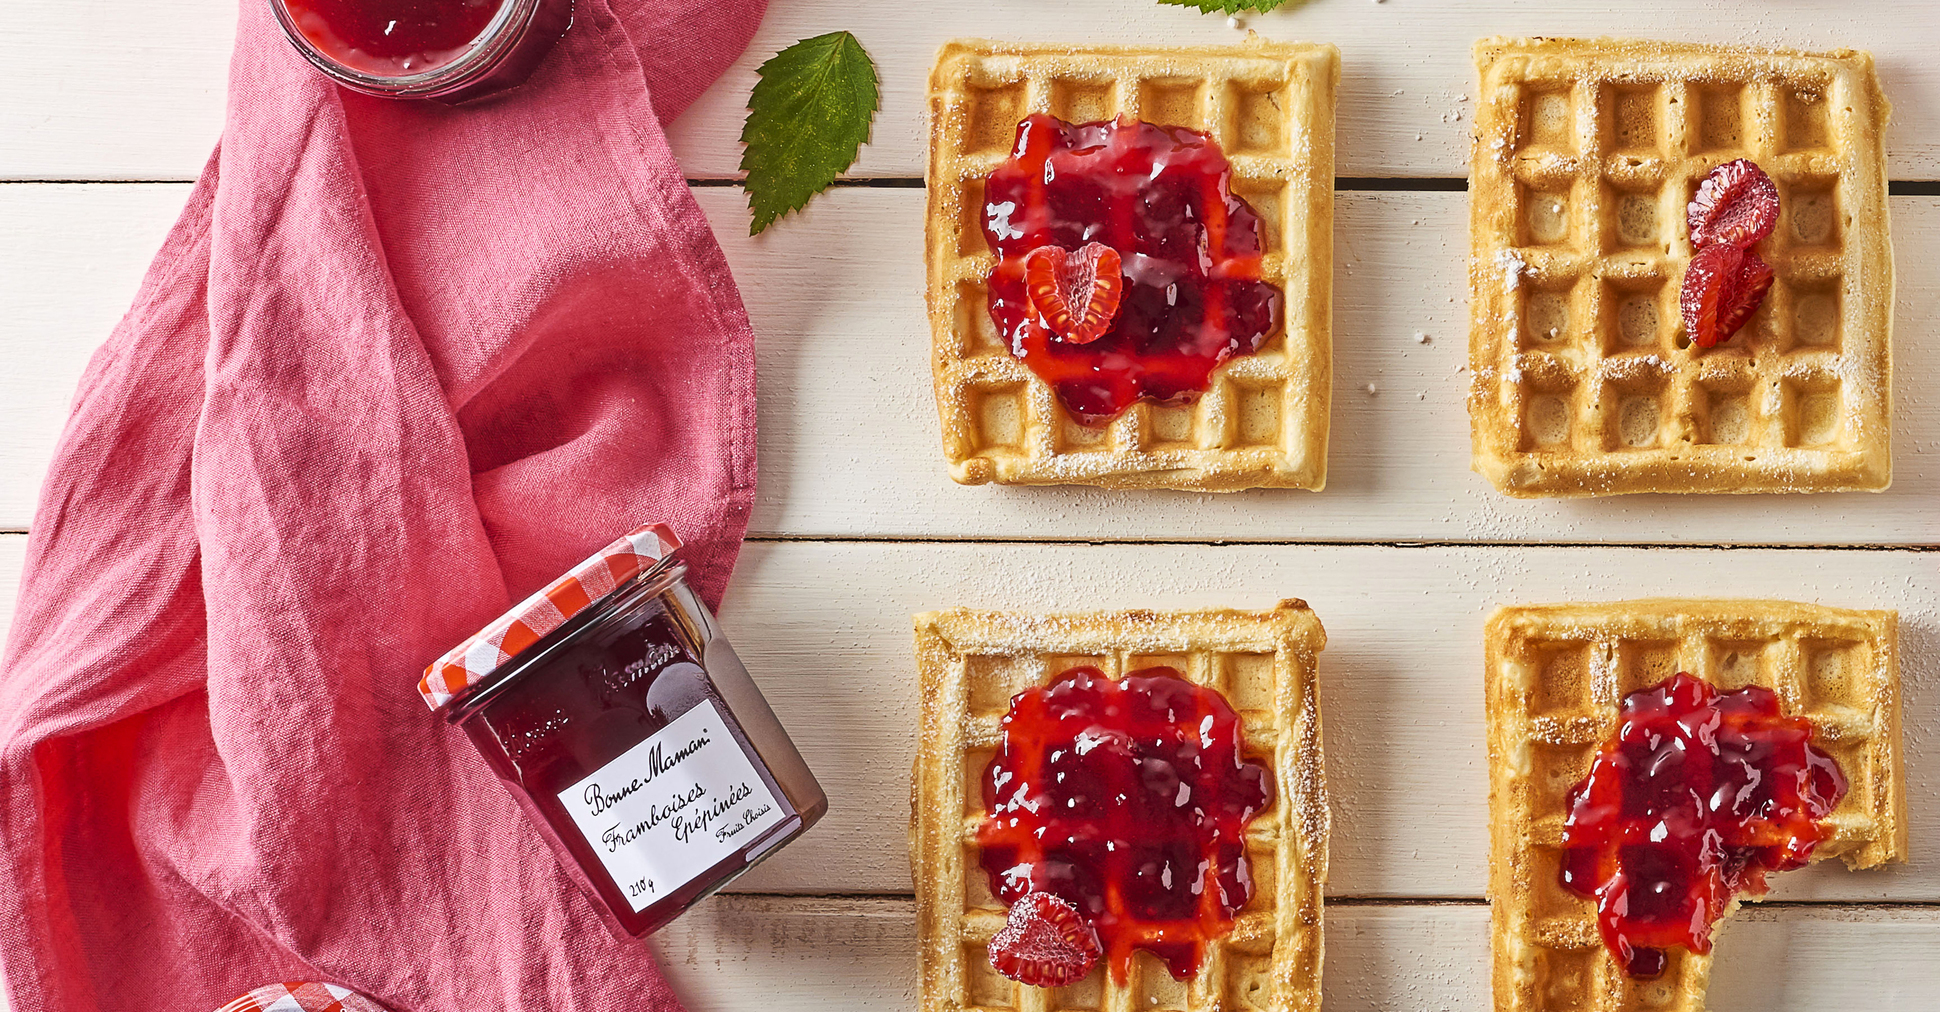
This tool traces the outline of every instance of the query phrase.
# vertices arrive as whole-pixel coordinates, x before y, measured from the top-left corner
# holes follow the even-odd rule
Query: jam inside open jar
[[[685,568],[669,556],[622,578],[604,595],[588,594],[585,575],[562,593],[558,582],[510,614],[563,614],[576,598],[586,605],[452,697],[443,713],[471,739],[617,933],[647,936],[811,827],[826,812],[826,796],[710,614],[684,581]],[[454,653],[476,658],[522,635],[517,621],[494,647],[491,628]],[[593,574],[610,579],[617,566]]]
[[[269,0],[277,19],[289,40],[311,64],[346,88],[381,97],[433,99],[459,103],[495,94],[521,84],[572,23],[572,0]]]

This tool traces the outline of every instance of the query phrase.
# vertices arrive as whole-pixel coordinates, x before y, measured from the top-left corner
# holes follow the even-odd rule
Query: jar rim
[[[285,0],[267,0],[281,29],[295,48],[313,66],[342,85],[367,94],[399,98],[438,98],[463,89],[490,74],[511,53],[535,19],[544,0],[504,0],[488,24],[458,57],[419,72],[402,75],[373,74],[343,64],[323,52],[298,28]]]
[[[656,593],[671,587],[685,576],[686,566],[677,556],[671,554],[621,582],[537,640],[493,669],[479,680],[460,691],[439,708],[447,723],[460,723],[474,714],[497,695],[577,640],[582,633],[600,623],[641,594]]]

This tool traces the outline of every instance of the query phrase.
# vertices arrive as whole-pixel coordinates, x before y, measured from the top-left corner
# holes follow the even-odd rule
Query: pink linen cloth
[[[402,1012],[678,1010],[645,944],[614,939],[462,735],[427,710],[414,685],[425,664],[518,599],[638,522],[668,520],[688,542],[696,585],[715,601],[734,561],[754,490],[754,375],[750,327],[721,253],[666,144],[662,128],[744,49],[764,0],[579,0],[574,27],[523,88],[485,106],[455,108],[352,96],[315,74],[278,33],[263,0],[243,0],[223,138],[127,316],[89,365],[34,522],[18,612],[0,671],[0,956],[15,1012],[212,1008],[269,980],[321,979],[353,986]]]

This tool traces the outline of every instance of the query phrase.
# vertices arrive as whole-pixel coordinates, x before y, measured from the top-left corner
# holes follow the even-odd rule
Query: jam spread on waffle
[[[1225,934],[1254,890],[1243,835],[1248,822],[1273,800],[1271,772],[1243,759],[1240,720],[1219,692],[1194,685],[1170,667],[1142,668],[1114,682],[1095,668],[1081,666],[1015,696],[1004,718],[1001,748],[985,770],[982,789],[987,816],[976,832],[982,863],[994,893],[1007,904],[1017,904],[1031,893],[1048,892],[1070,903],[1095,930],[1116,980],[1125,981],[1134,950],[1144,948],[1164,961],[1175,978],[1188,979],[1199,970],[1207,941]]]
[[[1660,684],[1631,693],[1622,702],[1618,733],[1595,756],[1588,776],[1571,790],[1563,837],[1562,885],[1596,902],[1601,936],[1628,975],[1646,979],[1663,974],[1671,945],[1701,954],[1711,951],[1711,930],[1738,892],[1764,893],[1766,873],[1802,867],[1829,831],[1819,823],[1847,792],[1847,782],[1833,758],[1809,743],[1813,728],[1806,718],[1782,716],[1775,693],[1758,685],[1724,693],[1690,674],[1680,673]]]
[[[1231,167],[1215,140],[1202,132],[1123,119],[1073,125],[1046,114],[1033,114],[1020,123],[1012,155],[985,179],[982,229],[999,260],[988,279],[990,312],[1010,351],[1051,387],[1072,417],[1085,425],[1101,426],[1140,399],[1166,404],[1189,403],[1208,388],[1213,370],[1232,356],[1253,354],[1277,327],[1283,293],[1261,279],[1263,244],[1258,215],[1229,189]],[[1034,311],[1026,281],[1025,258],[1044,245],[1075,252],[1093,242],[1112,248],[1121,259],[1122,287],[1111,323],[1101,336],[1083,343],[1060,339]]]

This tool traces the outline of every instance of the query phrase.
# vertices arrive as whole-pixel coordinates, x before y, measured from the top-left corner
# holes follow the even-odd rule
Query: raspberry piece
[[[1032,891],[1011,906],[1005,927],[996,933],[989,944],[990,963],[1001,975],[1037,987],[1063,986],[1082,980],[1096,963],[1102,951],[1096,933],[1071,903],[1051,893]]]
[[[1718,166],[1703,181],[1686,211],[1693,246],[1699,249],[1720,242],[1745,250],[1768,236],[1774,229],[1779,214],[1779,197],[1774,183],[1760,167],[1748,159],[1740,159]]]
[[[1026,255],[1023,262],[1027,295],[1042,324],[1050,332],[1069,344],[1088,344],[1104,336],[1118,311],[1122,290],[1121,255],[1110,246],[1092,241],[1074,252],[1055,246],[1040,246]]]
[[[1754,252],[1724,243],[1718,243],[1700,249],[1688,266],[1681,291],[1680,303],[1687,334],[1696,346],[1707,349],[1727,340],[1747,322],[1761,304],[1772,284],[1774,270]]]

